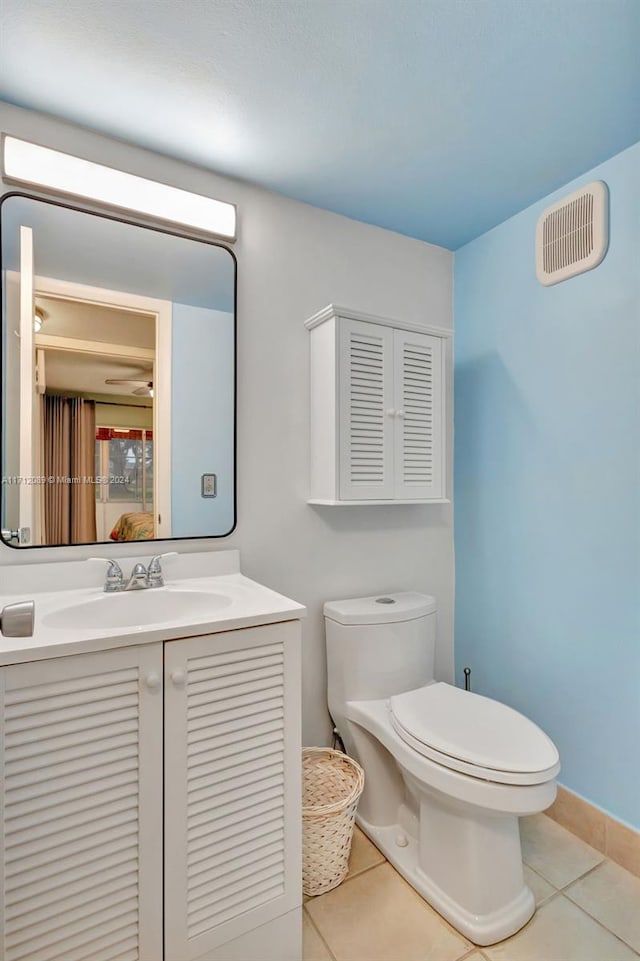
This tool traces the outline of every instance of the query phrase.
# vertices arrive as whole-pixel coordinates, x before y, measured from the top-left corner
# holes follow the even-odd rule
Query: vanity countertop
[[[0,595],[0,607],[19,601],[33,599],[35,603],[35,624],[33,637],[0,637],[0,666],[29,661],[208,634],[297,619],[306,616],[306,607],[244,576],[239,570],[237,552],[224,552],[230,562],[221,566],[219,554],[214,567],[209,563],[198,564],[184,555],[171,565],[167,561],[164,587],[111,594],[104,593],[101,586],[83,586],[70,590],[59,589],[58,572],[54,589],[46,577],[31,579],[31,590],[22,590]],[[34,585],[46,589],[34,590]]]

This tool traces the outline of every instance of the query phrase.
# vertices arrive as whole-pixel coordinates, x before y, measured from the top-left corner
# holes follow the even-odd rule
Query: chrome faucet
[[[174,551],[153,556],[147,569],[141,561],[134,565],[129,578],[125,583],[124,575],[120,566],[116,561],[106,558],[89,558],[93,561],[103,561],[107,563],[107,568],[104,586],[104,592],[110,593],[155,588],[164,586],[164,579],[161,564],[163,558],[175,555],[178,553]]]
[[[141,563],[136,563],[133,568],[127,583],[120,588],[121,591],[125,591],[145,589],[150,588],[149,575],[146,567]]]

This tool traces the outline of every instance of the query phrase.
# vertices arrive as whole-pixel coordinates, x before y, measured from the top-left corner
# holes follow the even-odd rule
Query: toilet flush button
[[[388,597],[379,597],[378,599],[377,597],[375,603],[380,604],[394,604],[396,603],[395,599]]]
[[[403,848],[408,846],[408,838],[404,832],[401,832],[396,835],[395,842],[396,846]]]

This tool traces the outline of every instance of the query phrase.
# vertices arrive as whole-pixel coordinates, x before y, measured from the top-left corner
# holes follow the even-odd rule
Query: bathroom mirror
[[[235,527],[235,340],[236,260],[225,246],[14,192],[3,198],[0,207],[2,310],[2,539],[13,547],[27,547],[228,535]]]

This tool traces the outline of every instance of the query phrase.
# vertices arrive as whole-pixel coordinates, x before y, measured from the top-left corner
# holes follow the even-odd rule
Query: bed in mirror
[[[13,547],[35,547],[140,540],[226,536],[235,526],[235,421],[236,261],[229,248],[23,194],[5,195],[0,206],[2,307],[2,539]]]

